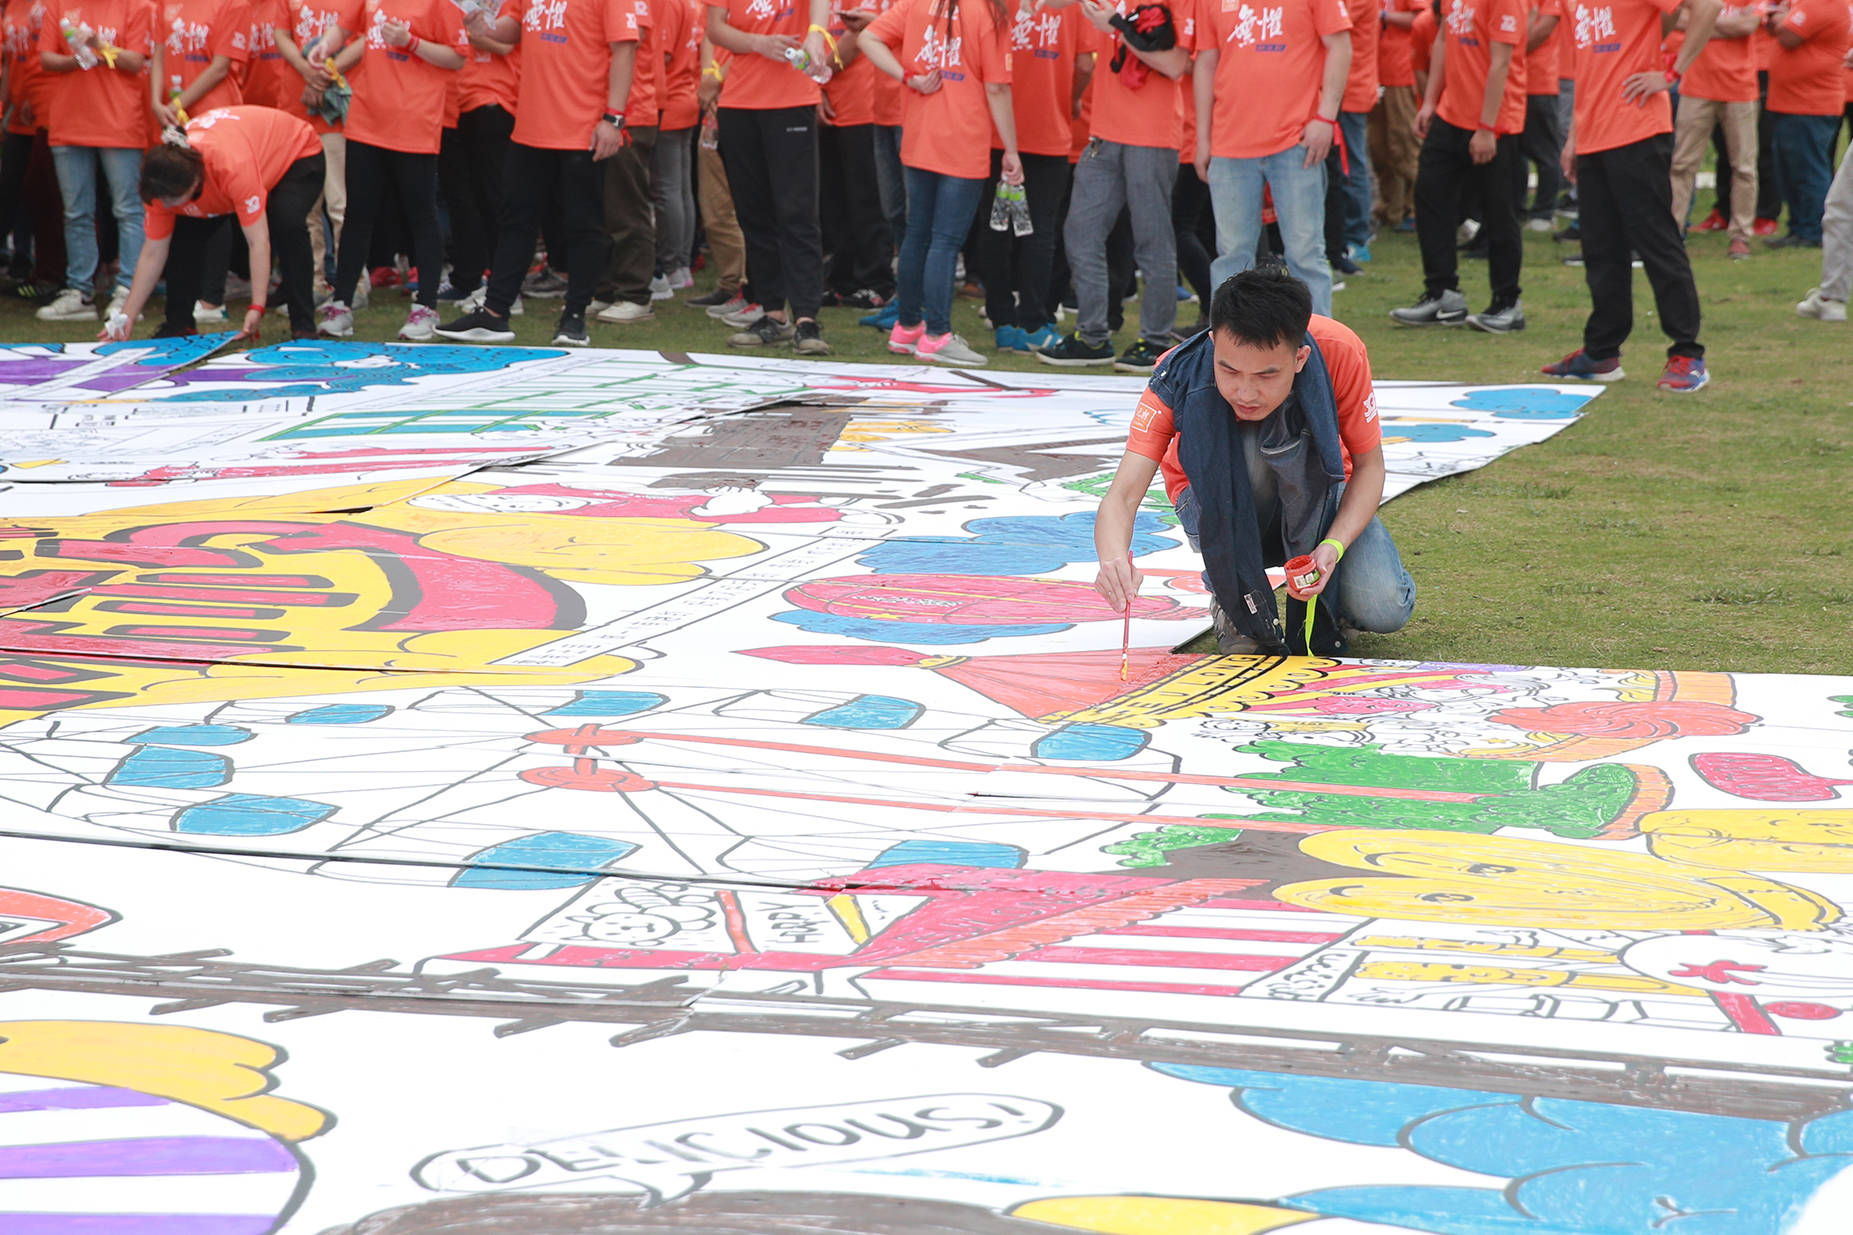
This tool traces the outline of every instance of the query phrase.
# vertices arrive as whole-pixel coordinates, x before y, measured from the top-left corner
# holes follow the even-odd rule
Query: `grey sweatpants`
[[[1144,278],[1139,337],[1161,348],[1169,348],[1177,309],[1176,295],[1177,277],[1175,238],[1171,214],[1171,194],[1177,173],[1178,153],[1175,148],[1137,146],[1094,140],[1075,166],[1069,210],[1063,239],[1078,306],[1077,334],[1095,347],[1109,340],[1107,239],[1123,207],[1129,211],[1134,240],[1134,259]]]
[[[1822,270],[1820,288],[1822,297],[1845,302],[1853,290],[1853,150],[1842,159],[1826,197],[1822,223],[1823,241]]]

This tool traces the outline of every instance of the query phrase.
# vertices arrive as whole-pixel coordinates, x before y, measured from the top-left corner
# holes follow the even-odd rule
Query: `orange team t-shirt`
[[[1071,165],[1077,163],[1085,151],[1091,139],[1091,123],[1093,92],[1090,88],[1083,95],[1078,115],[1071,117],[1071,143],[1068,157]],[[1097,52],[1096,71],[1100,67]]]
[[[470,52],[460,10],[449,0],[349,0],[340,13],[341,30],[366,38],[361,60],[347,76],[353,91],[345,126],[348,139],[403,153],[435,154],[439,151],[448,91],[456,73],[436,66],[400,47],[390,47],[382,37],[386,21],[404,22],[418,39],[456,48],[466,59]]]
[[[1182,138],[1179,150],[1179,166],[1194,164],[1198,128],[1194,100],[1194,57],[1191,70],[1179,81],[1182,118]]]
[[[1524,42],[1529,10],[1523,0],[1444,0],[1444,88],[1436,113],[1442,121],[1470,132],[1480,127],[1493,44],[1505,44],[1515,49],[1495,121],[1495,132],[1501,135],[1523,133],[1526,108]]]
[[[1212,114],[1211,155],[1220,158],[1258,158],[1280,153],[1300,142],[1305,125],[1317,115],[1326,55],[1323,37],[1348,31],[1351,23],[1344,0],[1288,0],[1256,9],[1247,3],[1212,3],[1203,12],[1203,46],[1219,48]]]
[[[1380,84],[1385,88],[1412,87],[1415,83],[1411,46],[1412,34],[1410,29],[1380,21],[1381,28],[1378,46],[1378,71]],[[1418,6],[1412,0],[1386,0],[1382,13],[1401,12],[1413,13]]]
[[[834,71],[829,81],[824,84],[823,93],[831,108],[831,117],[823,122],[833,127],[851,127],[874,123],[874,90],[876,77],[884,77],[866,57],[859,54],[849,61],[846,68]],[[842,17],[845,7],[854,10],[857,6],[852,2],[846,6],[843,0],[832,0],[828,28],[833,38],[842,41],[850,32]]]
[[[1121,73],[1115,73],[1110,65],[1122,43],[1117,31],[1109,34],[1095,30],[1097,59],[1090,92],[1093,97],[1093,136],[1124,145],[1179,149],[1182,141],[1182,107],[1186,104],[1176,81],[1145,65],[1128,49]],[[1178,47],[1188,51],[1196,49],[1196,0],[1175,0],[1170,4]],[[1129,16],[1138,0],[1116,0],[1116,11]],[[1146,70],[1138,87],[1128,83],[1140,80],[1135,63]]]
[[[537,149],[589,150],[594,128],[607,110],[611,43],[639,41],[636,13],[630,0],[519,0],[522,16],[520,91],[512,140]]]
[[[1798,115],[1840,115],[1844,108],[1846,92],[1842,61],[1848,46],[1849,14],[1845,0],[1794,0],[1783,25],[1806,40],[1792,49],[1777,43],[1769,73],[1769,86],[1766,107],[1769,112]]]
[[[665,61],[664,94],[659,103],[659,130],[674,131],[691,128],[699,123],[699,108],[696,92],[699,74],[699,49],[705,10],[696,10],[688,0],[667,0],[660,11],[659,46]]]
[[[1033,0],[1019,0],[1009,28],[1012,63],[1012,92],[1018,149],[1021,153],[1063,157],[1069,153],[1072,137],[1070,120],[1079,28],[1088,24],[1076,5],[1056,10],[1034,8]],[[991,146],[1001,150],[1001,138],[993,124]]]
[[[1540,19],[1557,18],[1557,23],[1539,47],[1525,56],[1526,91],[1528,96],[1558,96],[1560,91],[1557,67],[1560,56],[1559,48],[1564,36],[1563,0],[1542,0],[1535,7],[1535,16]]]
[[[1652,94],[1644,106],[1623,101],[1623,81],[1636,73],[1661,70],[1661,15],[1675,10],[1683,0],[1566,0],[1566,19],[1571,26],[1570,41],[1575,50],[1574,128],[1577,155],[1592,154],[1636,143],[1672,130],[1671,100],[1665,91]]]
[[[1351,30],[1352,57],[1340,111],[1367,114],[1375,107],[1379,91],[1378,46],[1382,25],[1380,11],[1372,5],[1372,0],[1347,0],[1348,6],[1356,9]]]
[[[49,145],[142,149],[151,113],[145,74],[126,74],[99,63],[95,69],[46,74],[51,85],[47,101]],[[155,7],[149,0],[72,0],[63,4],[48,4],[40,30],[39,51],[72,55],[62,33],[62,24],[89,25],[102,43],[149,55]]]
[[[145,235],[152,241],[172,236],[176,214],[196,219],[235,214],[241,227],[250,225],[264,214],[268,195],[296,161],[323,154],[319,138],[304,120],[255,105],[216,110],[192,119],[186,127],[189,144],[201,155],[206,167],[201,195],[175,212],[156,202],[145,205]]]
[[[249,52],[250,10],[241,0],[167,0],[162,9],[158,34],[164,41],[164,68],[168,79],[159,85],[162,98],[170,97],[174,86],[189,88],[219,55],[231,61],[228,74],[190,109],[195,114],[243,103],[241,83]]]
[[[27,135],[44,126],[50,75],[43,73],[39,58],[39,35],[45,12],[43,0],[10,0],[0,18],[0,38],[4,41],[5,57],[10,67],[8,132]]]
[[[246,103],[286,110],[290,96],[300,96],[302,80],[283,58],[275,42],[276,29],[281,28],[287,33],[289,18],[284,0],[254,0],[251,9],[251,21],[248,45],[249,55],[242,91]]]
[[[348,0],[283,0],[288,21],[288,31],[298,50],[307,55],[326,32],[338,26],[340,13]],[[292,69],[281,110],[305,119],[318,134],[342,131],[339,126],[330,124],[318,114],[311,114],[301,100],[304,82]]]
[[[458,103],[461,113],[489,106],[499,106],[512,115],[516,110],[521,44],[518,40],[508,55],[500,55],[471,46],[466,53],[466,63],[458,75]],[[504,17],[519,19],[519,0],[502,0],[491,21],[490,25]]]
[[[623,111],[627,126],[652,127],[657,125],[659,116],[658,102],[665,70],[660,45],[654,34],[656,8],[668,0],[631,0],[638,29],[638,43],[630,88]]]
[[[989,5],[981,0],[964,0],[950,16],[946,10],[949,0],[900,0],[868,27],[863,38],[873,37],[893,49],[904,71],[911,75],[939,69],[942,87],[929,95],[910,90],[903,96],[904,110],[901,158],[903,165],[959,178],[982,179],[989,176],[992,122],[985,85],[1012,83],[1012,60],[1007,29],[996,22]]]
[[[1432,7],[1423,2],[1416,15],[1411,28],[1411,54],[1413,71],[1426,76],[1430,70],[1437,22]]]
[[[761,110],[816,106],[822,93],[815,79],[782,61],[776,62],[754,52],[733,57],[719,105],[723,108]],[[709,7],[724,9],[729,26],[748,34],[783,34],[802,42],[808,32],[808,5],[796,0],[710,0]]]
[[[1753,102],[1759,97],[1753,43],[1756,35],[1727,40],[1714,33],[1689,67],[1679,86],[1682,96],[1721,102]],[[1755,0],[1748,4],[1724,6],[1719,15],[1720,20],[1756,10]]]
[[[1557,43],[1558,52],[1557,73],[1560,82],[1575,82],[1575,43],[1569,32],[1573,21],[1573,8],[1571,0],[1563,0],[1561,18]]]
[[[1308,328],[1323,356],[1333,387],[1346,478],[1350,478],[1353,457],[1380,447],[1381,433],[1368,354],[1364,344],[1350,328],[1328,317],[1313,315]],[[1126,450],[1159,463],[1168,496],[1174,504],[1189,482],[1178,457],[1180,436],[1174,424],[1173,410],[1148,388],[1140,398],[1132,422]]]

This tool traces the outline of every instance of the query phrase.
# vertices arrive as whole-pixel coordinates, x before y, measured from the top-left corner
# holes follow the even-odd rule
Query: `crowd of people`
[[[969,367],[988,357],[951,328],[958,273],[982,289],[995,348],[1058,364],[1151,372],[1166,352],[1207,325],[1213,289],[1256,263],[1283,263],[1323,317],[1382,229],[1416,233],[1425,277],[1421,296],[1392,315],[1410,327],[1462,324],[1497,334],[1522,329],[1523,235],[1571,211],[1592,303],[1582,348],[1543,369],[1558,378],[1615,381],[1632,323],[1632,266],[1644,267],[1670,347],[1660,386],[1695,391],[1708,380],[1686,230],[1728,231],[1731,257],[1749,258],[1754,236],[1775,247],[1825,246],[1822,279],[1796,312],[1843,321],[1853,260],[1853,162],[1832,171],[1840,125],[1853,123],[1849,0],[1363,0],[1024,0],[6,0],[0,14],[7,105],[0,188],[12,280],[46,321],[103,320],[105,337],[123,338],[164,286],[164,334],[228,321],[227,292],[251,280],[244,330],[256,335],[274,294],[297,336],[347,337],[373,286],[397,276],[416,289],[400,339],[512,342],[511,316],[541,297],[562,299],[555,343],[588,344],[588,320],[617,327],[652,319],[656,301],[685,294],[730,329],[729,345],[828,355],[819,308],[853,306],[903,355]],[[1459,281],[1462,243],[1487,259],[1489,307],[1472,313]],[[1695,177],[1708,145],[1718,149],[1716,204],[1695,209]],[[1140,279],[1144,290],[1130,338],[1120,311]],[[705,260],[716,286],[695,296],[692,268]]]

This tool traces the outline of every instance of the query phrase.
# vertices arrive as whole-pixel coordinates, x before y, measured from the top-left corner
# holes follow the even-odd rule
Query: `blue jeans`
[[[1790,233],[1816,246],[1822,241],[1822,217],[1827,190],[1833,177],[1832,153],[1841,118],[1837,115],[1806,115],[1770,112],[1774,161],[1781,194],[1790,212]]]
[[[138,192],[142,150],[138,148],[96,148],[76,146],[53,146],[51,151],[63,202],[64,235],[67,253],[66,287],[92,295],[99,257],[95,221],[95,208],[99,166],[107,186],[119,237],[119,266],[115,285],[125,291],[131,286],[143,241],[143,209]]]
[[[883,213],[889,223],[892,237],[905,237],[907,218],[907,202],[903,166],[900,161],[901,127],[897,125],[874,125],[873,129],[877,186],[881,201]]]
[[[908,166],[904,168],[908,218],[905,237],[901,246],[897,285],[898,321],[903,328],[917,326],[924,317],[927,333],[936,336],[949,333],[957,255],[961,251],[986,184],[984,178],[964,179]]]
[[[1375,515],[1347,550],[1323,596],[1343,623],[1355,629],[1376,633],[1393,633],[1405,625],[1413,613],[1416,588],[1388,531]],[[1270,509],[1278,500],[1276,480],[1252,446],[1256,436],[1251,432],[1242,433],[1251,486],[1259,509]],[[1193,550],[1200,548],[1198,537],[1200,511],[1193,493],[1188,487],[1180,493],[1174,507]],[[1206,571],[1202,577],[1207,588],[1210,582]]]
[[[1214,286],[1253,265],[1260,232],[1264,186],[1271,189],[1290,271],[1310,287],[1315,314],[1332,315],[1332,279],[1324,244],[1326,172],[1323,162],[1304,168],[1305,150],[1297,144],[1271,156],[1244,159],[1212,158],[1209,182],[1219,256],[1212,264],[1211,277]]]
[[[1368,154],[1368,113],[1340,112],[1339,126],[1345,145],[1349,171],[1344,180],[1345,207],[1344,236],[1349,246],[1366,246],[1370,240],[1373,191],[1373,171]]]

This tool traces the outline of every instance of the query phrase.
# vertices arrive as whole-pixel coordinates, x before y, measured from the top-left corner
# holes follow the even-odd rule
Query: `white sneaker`
[[[758,303],[748,303],[736,311],[722,314],[719,319],[724,323],[737,329],[744,329],[753,325],[766,315],[764,309]]]
[[[587,305],[586,312],[588,315],[595,316],[611,306],[612,302],[594,297]]]
[[[369,279],[364,276],[357,282],[352,303],[353,310],[358,311],[369,307],[371,287]]]
[[[97,316],[95,303],[92,296],[72,288],[65,288],[50,302],[37,310],[35,316],[42,321],[63,321],[96,320]]]
[[[941,336],[923,335],[916,345],[915,354],[918,358],[940,364],[970,367],[982,366],[988,363],[988,358],[971,348],[960,335],[951,333]]]
[[[353,312],[347,305],[338,300],[331,300],[321,308],[318,323],[318,334],[333,338],[347,338],[353,336]]]
[[[1847,320],[1847,306],[1845,301],[1825,298],[1818,287],[1810,290],[1806,298],[1795,306],[1796,315],[1813,318],[1826,322],[1843,322]]]
[[[650,305],[620,300],[611,304],[595,315],[598,321],[610,324],[628,324],[655,320],[655,315]]]
[[[671,288],[677,290],[691,289],[695,284],[691,269],[685,266],[669,274],[668,279]]]
[[[193,313],[195,323],[202,326],[207,325],[223,324],[227,322],[228,316],[225,306],[221,305],[213,306],[201,301],[196,301]]]
[[[1554,230],[1554,224],[1551,219],[1538,217],[1528,219],[1527,226],[1530,231],[1547,233]]]
[[[518,294],[514,299],[509,310],[509,316],[522,316],[525,312],[522,297]]]
[[[724,319],[730,315],[737,314],[748,307],[749,303],[742,295],[737,295],[722,304],[707,306],[706,311],[707,315],[717,320]]]
[[[421,304],[415,304],[411,310],[405,323],[397,334],[400,340],[417,342],[428,341],[435,337],[439,317],[436,311]]]
[[[477,288],[458,299],[455,306],[460,315],[466,315],[483,307],[486,296],[486,285],[479,285]]]
[[[667,275],[657,275],[652,278],[650,285],[650,294],[652,301],[673,299],[674,290]]]

